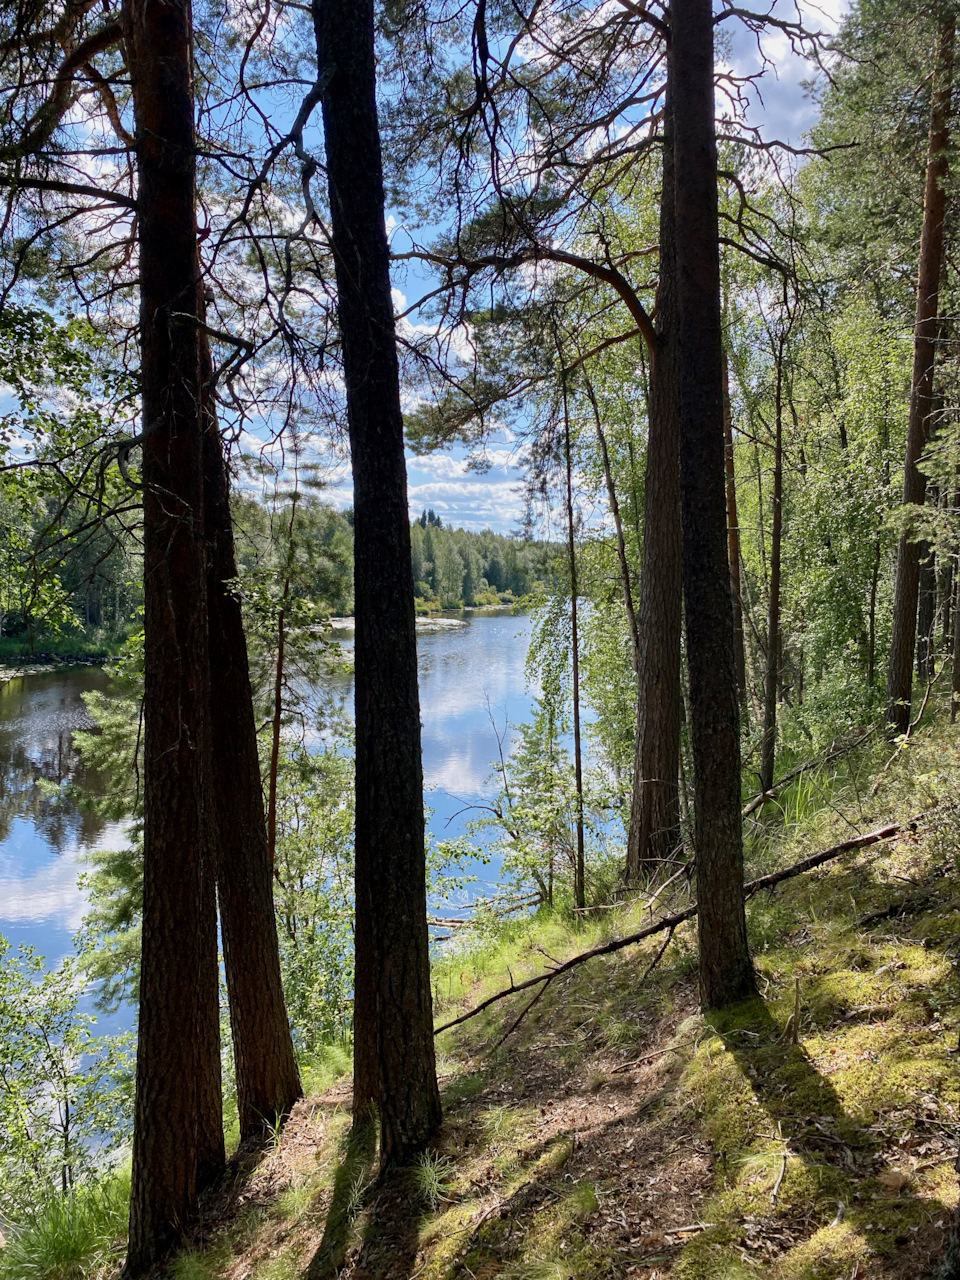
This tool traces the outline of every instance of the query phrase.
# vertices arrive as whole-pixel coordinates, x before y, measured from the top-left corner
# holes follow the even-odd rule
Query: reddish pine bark
[[[734,632],[726,537],[717,167],[714,109],[713,15],[710,0],[672,0],[668,73],[673,94],[675,138],[675,200],[679,335],[679,421],[684,589],[695,794],[695,840],[699,902],[700,997],[703,1007],[722,1007],[755,992],[755,981],[747,945],[743,895],[739,718],[734,652]]]
[[[141,1275],[168,1252],[194,1217],[198,1192],[224,1167],[220,1095],[217,949],[212,831],[209,807],[208,671],[205,552],[203,530],[201,383],[198,352],[198,293],[191,10],[185,0],[126,0],[123,10],[124,35],[137,124],[144,513],[145,683],[144,791],[144,907],[128,1275]]]
[[[928,441],[932,414],[940,287],[946,207],[955,32],[952,18],[940,27],[931,111],[917,295],[912,384],[904,470],[903,503],[920,505],[925,501],[926,479],[918,465]],[[906,531],[899,540],[893,611],[893,627],[887,679],[887,723],[893,733],[905,734],[910,722],[920,571],[920,546]]]
[[[372,0],[315,0],[314,11],[320,73],[329,79],[322,99],[332,234],[354,488],[356,649],[356,857],[355,1112],[379,1103],[382,1166],[399,1163],[424,1147],[439,1125],[441,1110],[436,1075],[426,913],[423,797],[413,584],[398,365],[385,224],[382,161],[377,113]]]
[[[625,872],[626,883],[635,883],[645,872],[663,865],[659,860],[675,856],[679,841],[680,691],[680,646],[682,613],[676,260],[672,91],[668,88],[664,144],[660,228],[660,279],[658,291],[656,344],[651,352],[649,418],[644,501],[643,554],[637,624],[638,714],[633,790]]]
[[[225,969],[235,1061],[241,1141],[255,1138],[279,1118],[287,1115],[302,1091],[283,993],[273,893],[272,866],[267,836],[247,650],[240,601],[229,585],[237,574],[228,474],[211,389],[213,371],[207,336],[200,333],[200,366],[206,415],[203,442],[205,528],[209,554],[207,588],[210,665],[210,720],[212,743],[212,784],[217,830],[217,881]]]

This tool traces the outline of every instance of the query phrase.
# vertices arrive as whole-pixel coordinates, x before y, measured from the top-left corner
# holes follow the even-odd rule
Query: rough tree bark
[[[208,669],[205,553],[203,527],[201,385],[198,346],[198,287],[191,9],[184,0],[125,0],[122,16],[137,130],[143,464],[145,641],[144,836],[144,907],[128,1275],[142,1275],[174,1246],[193,1217],[199,1190],[217,1175],[224,1162],[220,1091],[217,949],[212,827],[209,809]]]
[[[283,993],[269,851],[247,651],[240,601],[229,585],[237,575],[229,480],[212,393],[213,370],[207,334],[200,332],[200,366],[205,414],[203,445],[205,530],[208,547],[207,599],[209,627],[212,778],[217,830],[217,883],[235,1065],[241,1140],[255,1139],[280,1117],[286,1116],[302,1092]]]
[[[398,363],[390,283],[380,139],[377,119],[372,0],[313,0],[320,77],[327,83],[322,99],[333,245],[354,485],[356,654],[356,851],[357,929],[355,1108],[379,1102],[382,1167],[397,1163],[423,1148],[439,1124],[441,1111],[435,1068],[426,910],[422,776],[413,583]],[[374,1061],[378,1064],[379,1096],[373,1097]]]
[[[903,504],[923,504],[927,481],[917,465],[929,438],[932,411],[945,214],[947,205],[948,154],[953,78],[955,28],[952,16],[940,27],[931,110],[917,294],[912,385],[903,484]],[[893,628],[888,669],[886,721],[894,733],[906,733],[910,721],[920,570],[920,546],[906,530],[899,539],[893,613]]]
[[[695,840],[699,900],[700,999],[704,1007],[723,1007],[756,991],[747,943],[743,893],[739,717],[734,655],[734,629],[726,539],[717,166],[714,108],[713,16],[710,0],[672,0],[668,73],[672,92],[675,146],[675,217],[679,334],[679,423],[684,592],[694,768]]]
[[[672,91],[669,87],[665,111],[660,229],[660,275],[657,299],[656,347],[651,350],[649,421],[645,482],[643,555],[638,620],[638,717],[633,790],[625,872],[626,883],[636,883],[648,868],[663,865],[658,860],[673,857],[680,842],[678,774],[680,765],[680,646],[682,615],[677,324],[677,302]]]

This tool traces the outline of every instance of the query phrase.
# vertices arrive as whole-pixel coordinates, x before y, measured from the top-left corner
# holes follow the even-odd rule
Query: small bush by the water
[[[5,1247],[0,1255],[0,1280],[81,1280],[98,1275],[122,1247],[127,1228],[130,1190],[129,1176],[117,1174],[100,1183],[80,1185],[64,1193],[51,1192],[35,1206],[31,1214],[10,1229]]]

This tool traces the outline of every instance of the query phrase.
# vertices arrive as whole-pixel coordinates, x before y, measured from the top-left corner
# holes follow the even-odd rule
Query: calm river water
[[[106,824],[59,792],[62,783],[71,779],[96,793],[102,782],[84,771],[70,737],[74,730],[91,727],[82,696],[85,691],[107,687],[107,676],[96,668],[72,667],[15,678],[0,686],[0,931],[14,943],[30,943],[52,963],[71,950],[71,936],[81,922],[85,903],[78,881],[86,850],[123,846],[123,824]],[[462,831],[466,807],[481,801],[497,748],[495,729],[526,720],[531,706],[523,671],[532,626],[528,616],[481,615],[419,629],[418,641],[424,772],[428,803],[434,811],[430,828],[443,839]],[[349,646],[351,633],[343,631],[336,636]]]

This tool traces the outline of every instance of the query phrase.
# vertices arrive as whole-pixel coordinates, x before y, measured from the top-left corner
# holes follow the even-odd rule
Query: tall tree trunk
[[[756,991],[747,943],[743,893],[739,716],[734,651],[734,626],[727,553],[724,478],[723,384],[718,225],[717,157],[714,118],[713,14],[710,0],[672,0],[668,76],[672,87],[675,136],[675,194],[679,337],[679,424],[683,541],[683,572],[694,772],[695,840],[699,901],[700,999],[705,1008],[725,1006]]]
[[[881,540],[879,534],[874,539],[874,553],[871,571],[868,617],[867,680],[868,697],[873,700],[876,675],[876,624],[877,602],[882,555]]]
[[[357,905],[356,1104],[370,1106],[373,1069],[368,1057],[375,1044],[378,1061],[382,1167],[401,1162],[424,1147],[438,1127],[441,1114],[435,1062],[426,911],[423,796],[413,583],[398,362],[389,272],[381,152],[376,103],[373,0],[313,0],[320,75],[329,79],[322,98],[332,230],[354,487],[356,653],[356,869]]]
[[[763,733],[761,751],[760,790],[764,792],[772,789],[774,776],[777,720],[778,678],[780,663],[780,622],[783,472],[783,374],[784,340],[781,336],[778,347],[775,398],[774,449],[769,595]]]
[[[585,906],[585,865],[582,748],[580,714],[578,600],[578,586],[572,480],[572,456],[566,378],[565,372],[562,376],[563,383],[564,437],[568,557],[571,587],[571,634],[573,723],[576,801],[576,845],[574,871],[574,899],[576,908],[583,910]]]
[[[669,87],[664,117],[663,169],[660,226],[660,276],[657,300],[657,346],[651,353],[649,419],[644,501],[643,552],[638,619],[638,716],[632,801],[625,870],[626,883],[636,883],[648,869],[673,856],[680,842],[678,778],[680,763],[680,645],[682,619],[676,251],[674,203],[674,131],[672,91]]]
[[[277,620],[277,654],[275,670],[273,710],[271,728],[271,749],[268,776],[267,820],[268,860],[271,868],[275,867],[277,831],[277,812],[279,765],[283,711],[283,695],[285,668],[286,624],[286,610],[289,598],[291,575],[295,553],[294,534],[298,496],[296,491],[292,498],[289,524],[287,531],[287,546],[285,574]]]
[[[954,23],[952,17],[940,27],[931,110],[916,311],[913,372],[904,473],[903,504],[923,504],[927,481],[917,465],[928,442],[931,419],[947,187],[954,52]],[[899,540],[893,612],[893,628],[888,669],[886,721],[894,733],[906,733],[910,721],[919,583],[920,547],[907,530]]]
[[[734,618],[735,663],[740,701],[745,710],[747,706],[746,656],[740,574],[740,536],[736,488],[735,463],[732,415],[729,388],[729,362],[725,351],[723,357],[724,456],[725,468],[725,488],[727,519],[727,545]]]
[[[934,627],[936,616],[937,590],[937,570],[935,549],[928,541],[924,540],[918,544],[919,562],[917,626],[917,674],[920,681],[925,685],[931,677],[934,665]]]
[[[225,970],[235,1062],[241,1140],[254,1139],[279,1118],[287,1115],[302,1091],[283,994],[273,888],[247,651],[240,601],[229,585],[237,576],[228,472],[219,433],[212,388],[213,371],[207,335],[200,333],[200,366],[206,414],[203,444],[205,525],[209,559],[207,587],[210,665],[210,717],[212,740],[212,782],[217,824],[217,880]]]
[[[198,1192],[223,1168],[224,1156],[220,1099],[218,980],[212,817],[210,810],[206,561],[203,531],[201,384],[198,347],[198,288],[191,10],[185,0],[125,0],[122,16],[137,130],[143,473],[145,642],[144,737],[144,901],[128,1275],[142,1275],[175,1245],[195,1214]]]

